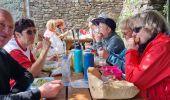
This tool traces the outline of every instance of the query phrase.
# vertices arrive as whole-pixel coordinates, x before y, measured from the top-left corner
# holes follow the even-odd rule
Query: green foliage
[[[168,4],[167,3],[162,7],[164,8],[163,11],[163,15],[165,15],[166,17],[168,10]]]
[[[133,14],[134,10],[138,4],[139,2],[139,0],[125,0],[123,5],[123,9],[121,10],[123,10],[120,15],[118,19],[118,21],[117,26],[119,26],[120,21],[133,15],[134,13]],[[117,30],[118,35],[122,37],[122,35],[120,31],[119,27],[117,27]]]

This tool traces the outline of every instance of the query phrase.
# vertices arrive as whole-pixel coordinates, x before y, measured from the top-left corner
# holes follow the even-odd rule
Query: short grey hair
[[[170,33],[170,28],[165,18],[163,17],[165,16],[160,15],[162,14],[157,11],[153,10],[149,10],[142,12],[143,13],[138,14],[135,16],[134,17],[139,19],[142,23],[143,27],[147,29],[149,32],[159,34],[159,33],[163,33],[168,34],[169,31]]]

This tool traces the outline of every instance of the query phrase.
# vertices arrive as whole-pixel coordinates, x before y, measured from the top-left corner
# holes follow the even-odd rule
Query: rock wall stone
[[[95,17],[99,15],[100,15],[108,16],[118,21],[123,18],[122,16],[129,16],[130,15],[148,9],[156,9],[161,11],[163,8],[164,3],[165,5],[166,0],[30,0],[30,13],[31,17],[35,22],[37,26],[38,30],[43,31],[47,28],[45,28],[46,22],[50,19],[56,19],[60,18],[64,19],[68,28],[70,28],[74,26],[77,28],[87,28],[87,19],[91,16]],[[22,17],[24,16],[24,0],[0,0],[0,7],[2,7],[9,10],[12,14],[15,20],[17,20]],[[120,18],[119,15],[121,15],[121,16]]]
[[[23,16],[23,6],[24,8],[23,0],[0,0],[0,7],[6,9],[11,12],[11,13],[13,16],[14,20],[17,20]]]
[[[34,19],[40,31],[41,30],[45,30],[45,26],[47,21],[50,19],[56,19],[60,18],[64,19],[68,28],[70,28],[74,26],[77,28],[86,28],[87,26],[87,19],[91,16],[95,17],[102,13],[116,20],[118,17],[122,9],[123,1],[124,0],[85,0],[54,0],[30,0],[31,17]],[[91,2],[88,2],[89,1]]]

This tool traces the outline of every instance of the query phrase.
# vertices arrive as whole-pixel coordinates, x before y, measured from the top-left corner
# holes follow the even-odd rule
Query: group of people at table
[[[124,19],[120,23],[120,28],[125,39],[125,46],[123,41],[120,37],[115,31],[116,27],[116,23],[113,19],[106,17],[100,17],[90,20],[89,28],[92,32],[93,42],[93,48],[99,50],[100,48],[103,52],[99,55],[106,59],[106,63],[118,67],[125,75],[125,79],[130,82],[134,83],[140,90],[140,95],[144,98],[150,100],[166,100],[170,99],[170,52],[170,39],[169,35],[170,29],[165,19],[159,12],[155,11],[149,10]],[[23,18],[15,22],[15,26],[13,19],[11,15],[7,10],[0,8],[0,60],[1,58],[0,67],[1,71],[0,76],[0,99],[19,100],[38,100],[42,97],[48,98],[55,97],[63,87],[63,84],[61,80],[56,80],[46,83],[39,87],[35,89],[28,89],[34,78],[40,74],[43,65],[46,59],[51,60],[56,60],[56,55],[47,56],[51,48],[58,52],[62,53],[60,49],[56,47],[56,40],[61,41],[70,31],[62,32],[63,25],[59,24],[63,20],[49,20],[47,23],[47,29],[43,35],[42,41],[36,45],[40,51],[39,55],[37,59],[33,58],[36,56],[32,52],[32,45],[33,45],[36,32],[36,28],[33,20],[27,18]],[[56,27],[57,27],[60,32],[56,32]]]

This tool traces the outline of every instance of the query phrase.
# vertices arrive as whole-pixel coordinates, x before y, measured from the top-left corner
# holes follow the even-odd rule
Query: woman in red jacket
[[[126,70],[126,79],[131,82],[135,84],[141,91],[142,96],[148,100],[170,100],[170,38],[168,34],[169,30],[168,24],[166,22],[162,15],[156,11],[147,11],[142,13],[141,13],[134,16],[132,21],[133,25],[133,38],[130,38],[127,42],[127,48],[125,65],[126,67],[125,72]]]

